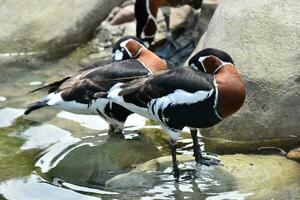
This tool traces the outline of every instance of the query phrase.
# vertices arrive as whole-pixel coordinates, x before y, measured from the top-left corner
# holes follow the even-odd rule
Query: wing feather
[[[175,90],[180,89],[189,92],[196,92],[200,90],[205,90],[209,91],[214,87],[213,83],[214,79],[213,75],[208,74],[193,70],[194,69],[184,67],[176,69],[164,71],[163,73],[153,75],[147,78],[140,79],[132,81],[122,85],[122,89],[119,93],[119,96],[123,96],[125,102],[134,104],[142,107],[146,107],[149,102],[153,99],[160,98],[174,92]]]

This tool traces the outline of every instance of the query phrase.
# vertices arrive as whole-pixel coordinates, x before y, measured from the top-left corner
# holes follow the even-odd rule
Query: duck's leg
[[[158,10],[160,6],[160,1],[144,0],[136,0],[135,5],[135,15],[137,23],[136,26],[136,36],[141,39],[142,39],[147,48],[150,46],[154,39],[157,29],[157,23],[156,19]]]
[[[195,160],[197,163],[208,166],[215,165],[220,165],[220,160],[216,159],[212,157],[203,156],[202,153],[200,145],[199,145],[197,133],[198,132],[197,129],[190,129],[191,134],[192,136],[193,144],[193,148]]]
[[[171,154],[172,154],[173,170],[173,174],[176,182],[178,182],[180,177],[180,170],[179,170],[177,161],[176,156],[176,141],[172,140],[170,142]]]
[[[125,139],[125,137],[123,133],[122,129],[118,128],[115,126],[111,124],[109,125],[108,134],[111,138],[112,137],[118,138]]]
[[[161,8],[162,12],[166,23],[167,35],[166,41],[164,45],[156,52],[158,56],[159,56],[162,58],[167,60],[168,59],[172,56],[177,52],[177,49],[172,36],[172,32],[170,26],[170,14],[171,10],[170,7],[166,6],[162,7]]]

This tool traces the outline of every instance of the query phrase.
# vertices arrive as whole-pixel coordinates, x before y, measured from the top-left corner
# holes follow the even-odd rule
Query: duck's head
[[[220,67],[225,63],[229,63],[233,65],[234,65],[234,62],[230,55],[224,51],[212,48],[206,48],[208,49],[204,49],[197,53],[189,60],[188,64],[193,68],[200,71],[213,74],[217,72]]]
[[[134,36],[125,36],[117,41],[113,48],[112,54],[112,58],[113,62],[116,62],[124,60],[137,58],[141,52],[144,47],[143,44],[142,40]]]

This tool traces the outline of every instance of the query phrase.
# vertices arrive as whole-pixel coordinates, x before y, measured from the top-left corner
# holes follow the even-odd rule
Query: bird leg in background
[[[168,6],[164,6],[160,8],[163,14],[166,23],[167,35],[166,42],[156,53],[162,58],[167,60],[168,59],[176,53],[177,51],[176,44],[175,46],[174,40],[172,36],[172,32],[170,26],[170,18],[171,8]]]
[[[173,168],[173,174],[176,182],[180,181],[179,180],[180,174],[180,170],[179,170],[177,161],[176,156],[176,141],[171,140],[170,143],[171,152],[172,156]]]
[[[193,144],[193,148],[195,160],[198,163],[202,165],[210,166],[213,165],[220,165],[220,160],[214,158],[210,156],[211,157],[203,156],[202,153],[201,148],[198,141],[197,131],[198,133],[197,129],[190,129],[191,134],[192,136]]]
[[[162,11],[166,24],[167,33],[167,37],[171,36],[172,35],[171,33],[170,22],[170,18],[171,10],[169,6],[163,6],[162,8],[161,6],[161,11]]]

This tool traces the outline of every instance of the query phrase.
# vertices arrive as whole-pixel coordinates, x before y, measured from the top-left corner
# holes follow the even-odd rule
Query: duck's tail
[[[47,102],[43,102],[39,101],[37,102],[32,104],[25,110],[24,114],[27,115],[31,113],[33,111],[39,109],[43,107],[48,106]]]
[[[33,93],[40,90],[44,89],[48,89],[48,93],[51,93],[57,90],[61,84],[65,82],[66,80],[70,79],[70,76],[66,77],[62,79],[51,83],[35,89],[31,91],[28,92],[28,94]]]
[[[47,106],[52,106],[58,104],[60,101],[61,103],[61,98],[60,93],[50,93],[50,94],[46,96],[40,100],[34,103],[30,104],[26,110],[25,110],[24,114],[27,115],[31,113],[31,112],[44,107]]]

